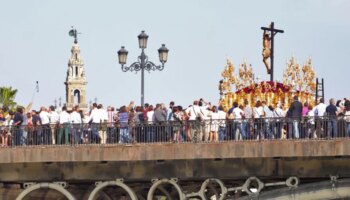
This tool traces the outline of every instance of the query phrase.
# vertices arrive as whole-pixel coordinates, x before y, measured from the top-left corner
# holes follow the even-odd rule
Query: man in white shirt
[[[100,116],[97,106],[97,103],[93,103],[93,109],[92,109],[88,120],[87,120],[90,124],[91,122],[91,141],[92,139],[91,143],[96,143],[98,140],[99,134],[98,129],[99,131],[99,124],[101,119]]]
[[[79,108],[80,107],[76,106],[72,108],[74,109],[70,115],[70,120],[73,125],[72,132],[71,130],[72,139],[74,139],[74,141],[72,141],[72,143],[79,144],[81,143],[81,135],[82,121],[81,114],[78,112]]]
[[[234,117],[234,125],[233,132],[235,140],[238,140],[240,137],[240,133],[242,137],[244,140],[246,137],[246,135],[242,135],[246,133],[244,132],[242,132],[242,119],[244,115],[244,114],[243,110],[239,107],[237,102],[234,102],[233,107],[235,108],[232,110],[232,114]]]
[[[69,144],[69,137],[70,121],[70,115],[67,111],[66,105],[62,107],[62,112],[60,114],[60,119],[59,121],[60,125],[60,129],[57,140],[57,144],[62,144],[62,137],[64,133],[65,143],[65,144]]]
[[[57,127],[59,123],[59,116],[57,112],[56,113],[55,108],[54,106],[50,106],[49,108],[49,112],[50,126],[51,130],[52,144],[56,144],[56,133]]]
[[[196,99],[193,103],[193,105],[187,108],[185,112],[186,112],[189,117],[190,134],[193,141],[197,142],[202,141],[202,133],[200,129],[201,129],[201,121],[200,123],[201,114],[200,116],[201,110],[199,106],[198,107],[198,102]]]
[[[318,137],[323,137],[321,136],[324,132],[322,131],[325,131],[323,127],[322,117],[323,117],[326,111],[326,107],[327,107],[324,103],[324,99],[322,98],[320,98],[319,103],[315,108],[314,113],[314,115],[316,119],[316,133]]]
[[[39,116],[41,120],[42,127],[43,143],[43,144],[47,145],[51,143],[51,130],[50,123],[49,114],[46,109],[45,107],[41,107],[41,110]]]
[[[324,99],[322,98],[320,98],[319,103],[315,108],[314,112],[314,116],[323,117],[325,112],[326,112],[326,107],[327,107],[324,103]]]
[[[187,108],[185,111],[189,117],[190,122],[192,120],[196,120],[197,115],[199,118],[200,108],[198,105],[198,101],[196,99],[193,103],[193,105]]]
[[[209,141],[210,125],[210,119],[209,114],[210,116],[210,110],[209,112],[208,107],[204,106],[200,106],[200,112],[199,114],[203,116],[201,117],[203,121],[201,124],[201,132],[204,137],[204,141],[207,142]]]

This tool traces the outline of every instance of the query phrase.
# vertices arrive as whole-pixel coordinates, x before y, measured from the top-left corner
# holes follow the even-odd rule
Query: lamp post
[[[141,71],[141,105],[144,106],[144,72],[145,70],[149,71],[153,71],[157,70],[161,71],[164,69],[164,65],[167,61],[168,54],[169,50],[165,47],[165,44],[161,44],[163,45],[158,49],[159,57],[159,59],[161,63],[161,65],[157,65],[152,62],[148,60],[148,56],[144,53],[144,49],[148,48],[147,47],[147,41],[149,36],[144,32],[146,31],[142,31],[138,36],[139,43],[139,47],[141,50],[141,54],[142,55],[138,56],[138,61],[133,63],[129,66],[126,66],[127,56],[128,52],[123,45],[119,51],[118,50],[118,55],[119,63],[121,64],[121,68],[123,72],[131,71]]]

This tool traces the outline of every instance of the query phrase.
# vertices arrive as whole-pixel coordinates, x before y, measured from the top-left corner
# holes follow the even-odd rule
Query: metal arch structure
[[[160,185],[165,184],[170,184],[175,187],[179,195],[179,200],[186,200],[186,197],[182,190],[182,189],[178,183],[177,185],[177,181],[172,179],[163,179],[159,180],[155,180],[152,185],[147,195],[147,200],[153,200],[154,193],[155,191]]]
[[[76,200],[76,199],[70,192],[60,185],[59,184],[51,183],[36,183],[38,184],[34,184],[28,187],[24,190],[17,196],[16,200],[23,200],[25,196],[26,196],[30,193],[36,190],[44,188],[56,190],[57,191],[64,195],[68,200]]]
[[[283,200],[307,199],[350,199],[350,179],[344,179],[342,180],[334,180],[318,182],[311,183],[303,185],[281,188],[274,190],[262,192],[256,196],[260,200],[266,200],[270,199]],[[253,197],[249,196],[245,196],[247,197],[242,197],[236,200],[249,200]]]
[[[99,184],[97,184],[93,191],[90,194],[88,200],[95,200],[95,198],[99,191],[100,191],[104,188],[108,186],[116,186],[120,187],[125,190],[128,194],[130,196],[131,200],[138,200],[137,196],[133,190],[130,187],[123,183],[123,181],[118,179],[119,180],[113,181],[109,181],[103,182]]]
[[[207,199],[205,193],[206,189],[210,184],[211,183],[217,183],[220,187],[221,191],[220,196],[218,199],[219,200],[224,200],[226,197],[228,190],[224,183],[219,179],[214,178],[210,178],[208,179],[207,179],[203,182],[199,191],[197,192],[191,193],[186,195],[186,198],[196,197],[200,197],[202,200],[206,200]]]

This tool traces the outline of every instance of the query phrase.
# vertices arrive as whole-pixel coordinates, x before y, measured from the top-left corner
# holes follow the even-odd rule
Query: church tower
[[[78,105],[81,110],[86,111],[88,107],[86,101],[86,87],[87,83],[85,73],[83,60],[81,59],[80,52],[80,47],[77,40],[77,29],[73,29],[68,33],[75,38],[74,43],[71,50],[71,56],[68,62],[68,67],[66,81],[65,83],[66,87],[66,103],[68,111],[74,107],[74,106]]]

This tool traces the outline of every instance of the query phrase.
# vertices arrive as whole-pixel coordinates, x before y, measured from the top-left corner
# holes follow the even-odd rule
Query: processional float
[[[220,98],[220,104],[226,111],[232,106],[233,102],[237,102],[239,105],[243,105],[244,101],[248,100],[250,106],[254,106],[257,101],[265,101],[269,105],[275,107],[280,104],[287,108],[292,102],[293,97],[296,95],[302,103],[306,102],[310,105],[314,106],[316,104],[315,100],[316,90],[316,75],[312,65],[312,61],[310,57],[301,67],[293,55],[287,62],[282,81],[273,81],[273,41],[272,43],[274,35],[278,32],[283,33],[283,30],[273,29],[273,21],[269,28],[261,27],[264,31],[263,36],[263,61],[267,69],[267,72],[271,77],[270,81],[261,81],[253,72],[252,65],[247,63],[246,61],[239,65],[238,74],[235,74],[235,68],[233,62],[227,58],[227,62],[222,74],[221,72],[222,79],[219,84]],[[267,58],[270,58],[271,68],[267,60]],[[233,84],[235,87],[235,92],[232,88]]]

